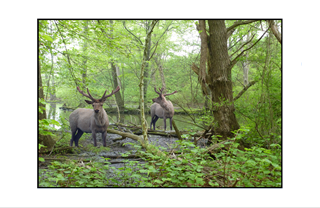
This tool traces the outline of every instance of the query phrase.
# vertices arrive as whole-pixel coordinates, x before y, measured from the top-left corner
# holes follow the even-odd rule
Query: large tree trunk
[[[208,58],[208,78],[207,82],[210,90],[212,93],[212,100],[214,107],[213,113],[215,120],[218,124],[215,130],[220,135],[225,139],[234,135],[231,132],[240,128],[234,113],[235,110],[233,100],[231,73],[230,61],[228,53],[227,42],[227,33],[225,24],[224,20],[209,20],[209,43],[208,47],[209,51]]]
[[[40,135],[39,133],[39,142],[44,145],[45,145],[47,149],[51,150],[55,142],[50,135]],[[38,61],[39,67],[39,72],[38,76],[39,82],[39,98],[45,99],[44,98],[44,94],[42,84],[41,72],[40,61]],[[47,111],[43,110],[42,114],[39,110],[38,114],[39,120],[46,119],[46,112]],[[39,102],[39,107],[43,107],[45,109],[46,106],[43,104]]]

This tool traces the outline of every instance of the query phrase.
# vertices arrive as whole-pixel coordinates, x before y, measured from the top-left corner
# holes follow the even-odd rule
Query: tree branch
[[[277,28],[274,23],[274,20],[267,20],[267,21],[269,25],[269,28],[271,25],[271,30],[274,35],[279,42],[281,44],[282,44],[281,39],[281,35],[277,29]]]
[[[228,50],[229,50],[235,46],[236,45],[238,45],[236,44],[242,40],[244,39],[242,38],[248,34],[244,34],[236,43],[228,48]],[[249,29],[247,33],[248,33],[252,30],[250,28],[250,31]]]
[[[148,60],[148,61],[151,60],[151,59],[153,56],[157,48],[159,40],[158,40],[156,44],[156,48],[154,50],[152,54]]]
[[[243,95],[245,91],[247,91],[249,88],[250,87],[254,85],[257,81],[253,81],[251,82],[241,90],[238,94],[234,99],[234,101],[235,101]]]
[[[255,33],[250,40],[245,43],[241,46],[240,47],[240,48],[233,53],[230,57],[231,57],[240,50],[246,45],[251,42],[254,37],[255,37]]]
[[[67,68],[68,68],[70,72],[72,77],[73,77],[74,83],[75,81],[76,86],[78,86],[77,80],[74,74],[73,75],[73,70],[70,69],[73,69],[71,64],[69,55],[66,45],[66,43],[60,30],[55,20],[54,22],[56,26],[63,41],[65,48],[67,56],[67,58],[69,65]]]
[[[158,44],[158,43],[164,34],[168,31],[170,26],[172,23],[172,21],[168,26],[167,28],[162,34],[158,40],[156,44]],[[150,49],[152,50],[155,46],[154,46]],[[171,29],[171,28],[170,27],[170,29]]]
[[[253,22],[260,21],[258,20],[251,20],[243,21],[243,23],[240,19],[240,21],[236,21],[233,25],[227,28],[227,38],[230,37],[235,30],[235,28],[241,25],[249,24]]]
[[[130,31],[129,31],[125,25],[125,21],[123,21],[123,25],[126,30],[132,35],[133,35],[138,42],[140,42],[141,45],[143,45],[142,41],[137,37]]]
[[[238,60],[237,59],[241,56],[242,56],[245,51],[249,50],[259,42],[269,29],[270,27],[269,25],[269,27],[259,39],[250,47],[245,50],[244,50],[235,58],[231,61],[230,65],[231,69],[232,69],[235,64],[236,64]]]

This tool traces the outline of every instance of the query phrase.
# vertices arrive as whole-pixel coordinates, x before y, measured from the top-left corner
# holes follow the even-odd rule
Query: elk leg
[[[106,141],[107,131],[106,131],[102,133],[102,138],[103,146],[106,147]]]
[[[97,146],[96,137],[96,132],[94,131],[92,131],[92,137],[94,141],[94,146],[96,147]]]
[[[163,118],[164,122],[164,129],[166,132],[166,117]]]
[[[172,130],[172,118],[168,118],[170,119],[170,130]]]
[[[75,142],[76,134],[75,136],[77,129],[73,130],[71,130],[72,132],[71,131],[72,137],[70,141],[70,145],[72,148],[73,144],[74,140]]]
[[[153,127],[154,127],[153,130],[155,130],[155,125],[157,121],[159,118],[158,116],[154,116],[153,121],[152,119]]]
[[[152,129],[153,119],[154,121],[154,116],[152,116],[151,118],[150,127],[150,131]]]
[[[75,145],[77,148],[78,146],[78,142],[80,138],[83,134],[84,132],[82,130],[78,129],[77,133],[74,139]]]

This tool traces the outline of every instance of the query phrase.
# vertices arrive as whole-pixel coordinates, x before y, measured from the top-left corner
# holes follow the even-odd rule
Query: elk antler
[[[117,87],[114,91],[113,89],[112,91],[109,95],[105,95],[107,91],[108,90],[106,90],[100,100],[100,101],[103,100],[104,100],[109,97],[116,93],[120,90],[120,88],[118,85]]]
[[[159,89],[161,93],[157,91],[156,87],[154,87],[155,92],[158,94],[159,94],[159,97],[162,93],[162,91],[160,89],[159,87]]]
[[[89,92],[89,91],[88,87],[87,90],[88,94],[86,94],[81,90],[80,90],[79,86],[77,86],[77,90],[84,96],[87,97],[93,101],[95,100]]]
[[[163,92],[164,88],[160,88],[162,89],[159,88],[159,89],[160,92],[157,91],[156,87],[154,87],[155,92],[158,94],[159,94],[159,97],[161,95],[166,96],[171,95],[177,93],[177,91],[172,92],[174,93],[163,94]]]
[[[174,93],[164,94],[164,96],[166,96],[171,95],[177,93],[177,91],[172,92]]]

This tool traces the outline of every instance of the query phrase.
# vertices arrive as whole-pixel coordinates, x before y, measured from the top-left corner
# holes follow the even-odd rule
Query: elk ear
[[[93,101],[85,100],[88,104],[93,104],[94,102]]]

